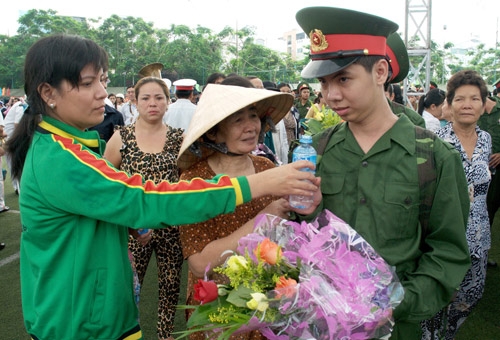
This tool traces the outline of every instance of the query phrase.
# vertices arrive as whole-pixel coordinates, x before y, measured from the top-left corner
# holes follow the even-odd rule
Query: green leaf
[[[209,318],[209,314],[215,310],[217,309],[217,307],[220,303],[220,301],[216,300],[209,303],[203,305],[197,306],[197,307],[194,311],[187,322],[187,327],[189,328],[197,325],[204,324],[208,324],[210,323]]]
[[[227,302],[228,302],[238,307],[246,307],[246,303],[250,300],[252,299],[251,294],[255,292],[251,289],[240,285],[239,287],[230,292],[228,296],[227,297]]]

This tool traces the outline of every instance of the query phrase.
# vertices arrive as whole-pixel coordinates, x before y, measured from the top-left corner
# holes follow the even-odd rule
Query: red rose
[[[218,295],[218,288],[216,283],[212,281],[203,281],[202,279],[198,279],[198,283],[194,284],[194,299],[200,302],[201,304],[208,303],[217,299]]]

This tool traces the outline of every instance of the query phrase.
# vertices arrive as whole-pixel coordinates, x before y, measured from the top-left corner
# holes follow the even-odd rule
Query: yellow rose
[[[248,264],[246,258],[240,255],[234,255],[230,257],[229,257],[226,263],[230,270],[237,272],[241,270],[243,268],[247,268]]]
[[[247,302],[247,306],[249,309],[261,311],[261,312],[265,312],[267,309],[269,305],[266,295],[261,293],[253,293],[251,294],[252,298],[251,300]]]

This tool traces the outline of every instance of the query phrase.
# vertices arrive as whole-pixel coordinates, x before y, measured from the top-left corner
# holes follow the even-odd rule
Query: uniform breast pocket
[[[380,213],[384,214],[386,219],[384,224],[388,227],[383,227],[383,231],[387,239],[396,239],[407,238],[415,236],[419,224],[418,219],[419,207],[420,201],[418,184],[400,183],[393,182],[395,183],[387,183],[385,186],[384,200],[386,209]]]
[[[321,189],[323,197],[324,208],[333,211],[342,211],[344,202],[345,201],[343,196],[344,194],[343,190],[344,188],[345,176],[342,174],[334,173],[324,173],[322,176]]]

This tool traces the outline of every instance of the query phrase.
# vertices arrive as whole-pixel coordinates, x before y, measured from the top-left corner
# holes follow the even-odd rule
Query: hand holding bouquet
[[[258,215],[254,232],[241,239],[236,253],[229,257],[223,266],[214,270],[228,277],[229,285],[218,285],[209,281],[200,280],[196,286],[196,297],[202,304],[198,306],[184,306],[195,310],[187,324],[189,329],[181,333],[185,336],[197,331],[205,331],[208,337],[227,339],[233,334],[258,329],[269,339],[358,339],[379,338],[389,334],[392,329],[392,311],[403,299],[403,289],[392,269],[374,250],[368,243],[347,224],[328,211],[323,211],[314,222],[300,224],[269,215]]]

